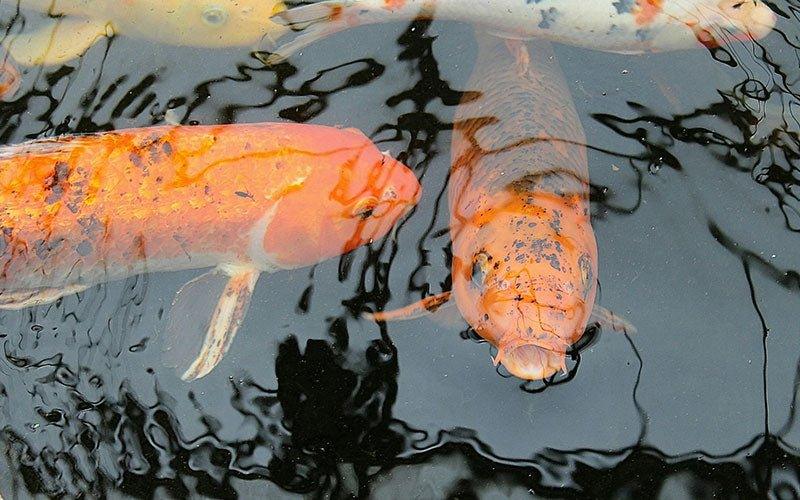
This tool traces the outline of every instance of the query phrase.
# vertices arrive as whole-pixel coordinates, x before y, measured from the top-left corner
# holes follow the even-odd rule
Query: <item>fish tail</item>
[[[265,64],[272,65],[282,62],[292,54],[317,41],[328,36],[355,26],[379,21],[375,11],[365,7],[363,2],[348,0],[326,0],[317,3],[295,7],[275,14],[270,20],[275,23],[289,28],[298,33],[294,38],[267,51],[269,55],[264,59]]]

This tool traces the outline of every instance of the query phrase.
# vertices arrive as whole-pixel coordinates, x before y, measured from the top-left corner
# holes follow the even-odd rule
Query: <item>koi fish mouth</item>
[[[502,364],[510,374],[518,378],[526,380],[539,380],[551,377],[560,371],[567,372],[565,351],[560,352],[537,345],[531,344],[502,347],[493,359],[495,365]]]
[[[777,16],[767,5],[751,0],[724,0],[718,5],[719,11],[705,11],[682,22],[691,29],[699,43],[708,48],[718,48],[733,41],[744,41],[761,39],[771,32],[777,21]],[[728,29],[726,25],[736,25]]]

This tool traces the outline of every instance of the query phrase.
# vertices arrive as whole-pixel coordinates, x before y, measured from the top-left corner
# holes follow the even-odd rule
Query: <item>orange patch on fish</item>
[[[343,7],[339,5],[334,5],[330,7],[330,11],[329,19],[332,21],[338,20],[342,15],[343,9]]]
[[[633,10],[635,17],[635,21],[637,25],[642,26],[652,23],[655,19],[663,10],[663,0],[636,0],[636,4]]]
[[[384,8],[388,10],[394,10],[401,9],[405,4],[405,0],[384,0]]]

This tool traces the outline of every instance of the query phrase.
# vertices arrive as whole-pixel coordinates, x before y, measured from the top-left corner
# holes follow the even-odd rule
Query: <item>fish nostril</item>
[[[202,14],[203,21],[207,24],[211,26],[220,26],[224,24],[227,20],[228,16],[227,11],[221,7],[215,6],[211,6],[206,9]]]

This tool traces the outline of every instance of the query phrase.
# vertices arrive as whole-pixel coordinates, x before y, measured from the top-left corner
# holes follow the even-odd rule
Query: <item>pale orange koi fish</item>
[[[119,35],[145,39],[172,45],[204,47],[224,47],[247,46],[255,48],[263,43],[271,44],[287,30],[269,20],[270,16],[286,8],[281,0],[217,0],[209,1],[187,0],[20,0],[11,4],[25,12],[40,12],[48,16],[44,22],[36,24],[35,19],[27,19],[23,31],[8,34],[3,40],[3,44],[17,62],[27,65],[50,65],[61,64],[82,55],[89,47],[102,40]]]
[[[502,363],[511,374],[526,380],[546,379],[565,367],[566,350],[582,336],[590,319],[613,329],[632,330],[631,326],[594,303],[597,286],[597,248],[589,213],[589,180],[584,133],[566,83],[548,42],[538,42],[529,55],[522,41],[505,41],[486,36],[479,39],[479,54],[467,88],[480,93],[477,99],[466,98],[457,108],[452,143],[452,166],[449,184],[450,230],[452,241],[452,292],[430,297],[403,309],[370,315],[379,321],[417,316],[453,298],[463,318],[482,337],[498,348],[494,363]]]
[[[259,273],[307,266],[352,250],[386,234],[419,198],[420,186],[410,169],[379,151],[360,131],[312,125],[264,123],[210,126],[163,126],[40,140],[0,148],[0,309],[19,309],[48,303],[100,283],[148,272],[214,268],[181,288],[172,306],[166,332],[191,337],[177,342],[178,348],[195,347],[191,362],[182,375],[185,380],[206,375],[224,355],[245,315]],[[208,302],[209,293],[214,299],[207,311],[196,305]],[[195,334],[205,335],[204,341],[192,342]]]

